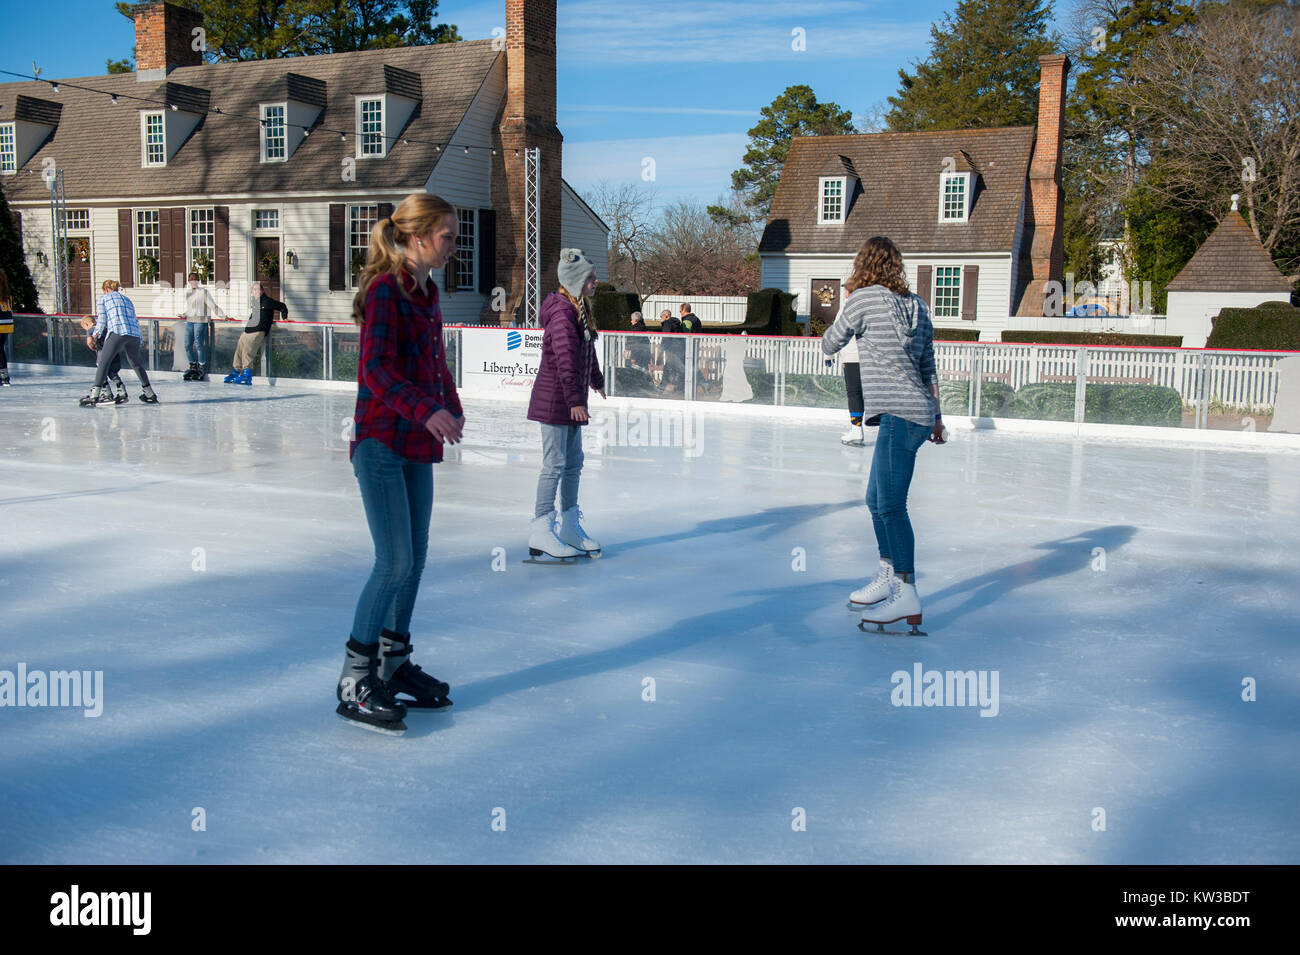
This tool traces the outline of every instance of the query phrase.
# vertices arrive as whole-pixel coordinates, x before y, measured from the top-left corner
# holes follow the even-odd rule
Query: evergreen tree
[[[903,131],[1031,125],[1036,122],[1039,73],[1038,56],[1055,52],[1060,38],[1047,30],[1052,13],[1051,0],[960,0],[954,12],[945,16],[942,24],[932,24],[930,57],[915,66],[915,74],[899,69],[900,87],[897,94],[888,98],[892,108],[886,118],[890,130]]]
[[[2,188],[0,188],[0,268],[8,280],[14,312],[39,312],[37,291],[26,263],[20,239],[9,207]]]
[[[748,220],[734,208],[721,205],[708,206],[708,213],[715,222],[740,226],[748,222],[765,220],[794,136],[846,134],[854,132],[851,112],[832,102],[819,102],[810,86],[796,85],[788,88],[760,111],[761,119],[748,133],[750,141],[742,160],[744,166],[732,172],[732,188],[743,196],[743,210],[751,213]]]
[[[208,61],[240,61],[458,41],[462,38],[453,24],[434,24],[439,0],[173,0],[179,5],[202,12]],[[124,16],[131,19],[133,3],[118,1],[114,7]],[[109,61],[109,72],[119,72],[128,60]]]

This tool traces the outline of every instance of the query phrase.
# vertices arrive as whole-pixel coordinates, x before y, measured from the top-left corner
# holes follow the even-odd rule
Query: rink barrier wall
[[[1285,433],[1271,431],[1254,416],[1272,416],[1285,361],[1300,356],[1294,352],[938,341],[934,348],[948,425],[1020,433],[1068,434],[1079,437],[1177,435],[1180,440],[1246,446],[1290,446]],[[758,413],[844,420],[846,411],[842,365],[852,348],[826,359],[817,338],[761,336],[605,332],[597,340],[609,397],[668,406],[709,406],[718,411],[746,408]],[[445,325],[446,354],[459,388],[468,397],[527,397],[540,360],[540,333],[535,329]],[[355,388],[360,332],[352,323],[278,321],[262,355],[259,381],[344,389]],[[85,345],[78,316],[17,315],[9,344],[11,361],[33,371],[42,366],[92,368],[95,356]],[[1088,420],[1088,385],[1143,385],[1176,393],[1183,406],[1181,426]],[[151,375],[184,372],[183,320],[171,317],[140,318]],[[1008,410],[1008,397],[1029,385],[1054,390],[1061,421],[988,413]],[[211,373],[226,373],[243,320],[211,322]]]

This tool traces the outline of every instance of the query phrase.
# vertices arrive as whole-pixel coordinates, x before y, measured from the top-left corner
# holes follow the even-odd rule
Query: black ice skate
[[[403,719],[407,708],[389,695],[378,673],[379,645],[363,645],[351,637],[347,644],[347,656],[336,692],[339,702],[336,712],[340,717],[362,728],[391,735],[401,735],[407,730]]]
[[[79,407],[94,407],[101,401],[101,388],[95,387],[85,396],[79,400]]]
[[[408,637],[385,628],[381,631],[380,646],[380,677],[390,697],[411,709],[443,710],[452,706],[452,701],[448,698],[449,684],[434,678],[409,660],[413,647]],[[404,699],[397,694],[402,694],[411,699]]]
[[[143,393],[139,396],[139,400],[147,404],[158,404],[159,402],[158,398],[151,386],[146,386]]]
[[[198,363],[190,361],[188,370],[182,376],[184,381],[195,381],[199,368]]]

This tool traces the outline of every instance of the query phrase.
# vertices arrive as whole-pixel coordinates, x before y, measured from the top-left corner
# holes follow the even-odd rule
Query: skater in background
[[[232,363],[232,371],[222,380],[226,383],[234,383],[252,386],[252,367],[258,358],[265,343],[269,338],[275,315],[279,311],[283,320],[287,320],[288,312],[284,303],[273,298],[265,292],[260,281],[255,281],[250,290],[250,314],[244,330],[237,343]]]
[[[224,318],[224,314],[209,291],[201,286],[198,273],[192,271],[188,277],[184,309],[180,316],[186,320],[185,347],[190,369],[182,376],[185,381],[201,381],[205,378],[208,355],[208,337],[209,323],[213,316]]]
[[[442,445],[460,442],[465,418],[445,357],[438,289],[430,273],[444,267],[455,251],[458,223],[455,207],[435,195],[412,194],[373,227],[353,306],[353,318],[360,327],[360,353],[354,435],[349,450],[375,549],[375,564],[357,603],[337,691],[339,715],[366,727],[394,734],[404,733],[406,708],[443,709],[451,705],[448,683],[434,679],[411,661],[411,617],[426,559],[433,495],[433,463],[442,461]]]
[[[604,379],[596,356],[596,327],[585,298],[594,292],[596,281],[595,266],[579,249],[561,249],[558,273],[561,288],[547,296],[540,308],[539,323],[543,331],[542,357],[531,395],[527,417],[541,424],[542,466],[538,481],[534,515],[529,534],[529,552],[533,559],[544,554],[557,558],[600,555],[600,545],[581,528],[578,501],[580,477],[584,460],[581,428],[588,423],[588,391],[593,388],[604,398]],[[560,493],[560,517],[557,528],[556,514],[557,485]]]
[[[684,371],[686,343],[684,339],[661,339],[664,358],[664,366],[662,374],[661,389],[665,394],[680,387],[684,390]],[[680,334],[685,331],[681,319],[672,316],[668,309],[664,309],[660,314],[661,324],[660,331],[665,334]]]
[[[97,304],[97,321],[90,335],[95,339],[104,341],[98,352],[95,381],[90,393],[80,400],[81,407],[92,407],[97,403],[114,359],[124,356],[143,386],[143,393],[139,396],[141,401],[150,404],[158,404],[158,399],[152,387],[142,359],[140,330],[134,306],[130,299],[121,293],[119,281],[110,279],[102,283],[102,294]]]
[[[121,360],[120,355],[113,358],[106,371],[107,379],[106,384],[113,386],[105,389],[98,399],[100,403],[112,402],[118,404],[125,403],[129,400],[125,386],[120,377]],[[102,347],[107,334],[106,330],[97,338],[94,333],[96,323],[95,316],[84,316],[80,323],[82,329],[87,332],[86,345],[91,351],[98,352]]]
[[[625,353],[625,359],[630,366],[649,371],[651,360],[651,350],[649,338],[644,334],[638,334],[629,337]],[[648,329],[640,312],[632,312],[630,331],[636,333],[646,333]]]
[[[7,387],[11,385],[8,366],[7,348],[9,337],[13,330],[12,299],[7,278],[4,272],[0,270],[0,386]]]
[[[844,286],[849,295],[838,317],[822,338],[823,353],[832,356],[856,338],[866,425],[879,425],[866,496],[879,549],[879,568],[873,579],[850,596],[850,605],[863,608],[862,622],[886,624],[904,619],[914,626],[921,622],[922,610],[915,584],[914,537],[906,505],[918,449],[928,440],[940,445],[945,441],[939,408],[932,325],[927,305],[908,290],[901,253],[887,237],[876,236],[866,240],[855,257],[852,275]]]

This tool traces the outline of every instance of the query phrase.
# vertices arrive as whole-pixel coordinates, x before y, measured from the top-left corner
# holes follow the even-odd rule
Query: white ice
[[[926,638],[861,634],[844,599],[874,568],[876,552],[863,497],[871,450],[841,447],[839,420],[704,415],[694,448],[596,446],[591,432],[581,494],[586,528],[607,547],[603,559],[556,567],[523,565],[540,441],[520,404],[467,399],[468,437],[436,470],[432,546],[413,625],[417,661],[453,686],[450,714],[410,713],[407,736],[392,740],[343,723],[333,697],[355,601],[370,566],[370,543],[343,436],[354,396],[295,387],[158,384],[163,404],[115,408],[78,409],[84,379],[19,377],[1,394],[0,669],[104,671],[103,715],[90,719],[74,708],[0,708],[0,861],[28,863],[193,862],[897,862],[1294,863],[1300,861],[1299,454],[968,432],[921,451],[911,501]],[[892,673],[923,669],[997,671],[1000,707],[894,707]]]

